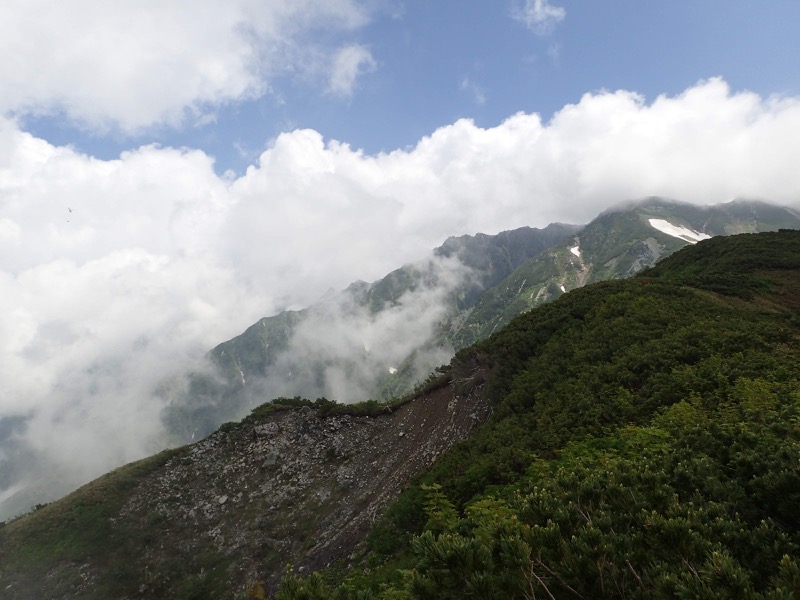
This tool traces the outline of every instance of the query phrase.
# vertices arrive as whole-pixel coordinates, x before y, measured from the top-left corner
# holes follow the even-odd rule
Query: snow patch
[[[580,258],[581,253],[578,245],[574,246],[575,247],[570,248],[570,252],[577,257]]]
[[[659,219],[649,219],[650,225],[656,229],[666,234],[683,240],[693,244],[705,239],[710,239],[711,236],[691,230],[682,226],[677,226],[672,224],[665,220]]]
[[[397,369],[393,367],[389,367],[388,370],[390,374],[395,374],[397,371]]]
[[[565,285],[561,285],[560,288],[563,293],[567,292],[566,291],[565,287],[563,286]]]

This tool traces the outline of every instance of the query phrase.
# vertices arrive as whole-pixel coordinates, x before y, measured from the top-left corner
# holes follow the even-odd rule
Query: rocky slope
[[[0,555],[0,598],[178,598],[193,586],[216,597],[231,598],[244,591],[249,580],[260,578],[274,586],[288,563],[301,569],[318,569],[335,561],[356,558],[370,525],[416,474],[428,468],[438,455],[462,440],[490,414],[478,386],[466,395],[455,395],[450,387],[441,387],[393,409],[383,407],[378,415],[325,414],[322,408],[273,406],[260,410],[240,424],[227,425],[204,440],[174,452],[133,482],[127,469],[107,476],[63,499],[0,529],[0,539],[5,550],[19,541],[16,536],[40,527],[44,543],[59,547],[59,540],[72,540],[87,534],[72,528],[103,511],[102,521],[90,523],[105,540],[121,540],[102,551],[79,541],[64,548],[60,560],[49,557],[38,570],[19,556]]]

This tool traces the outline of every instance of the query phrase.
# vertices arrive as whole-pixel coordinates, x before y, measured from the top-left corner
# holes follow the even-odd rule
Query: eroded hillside
[[[289,408],[277,406],[240,424],[225,426],[201,442],[164,456],[159,464],[131,477],[130,466],[102,478],[71,495],[1,529],[4,548],[23,548],[23,554],[3,556],[0,586],[2,598],[103,598],[118,597],[155,598],[182,597],[193,588],[212,597],[234,597],[253,579],[265,579],[274,586],[288,563],[301,568],[320,569],[333,561],[358,556],[359,546],[373,522],[414,476],[426,469],[441,453],[462,440],[489,416],[479,387],[464,395],[455,395],[450,387],[442,387],[393,409],[385,408],[375,416],[332,414],[311,406]],[[36,530],[40,547],[50,547],[50,556],[38,555],[23,538]]]

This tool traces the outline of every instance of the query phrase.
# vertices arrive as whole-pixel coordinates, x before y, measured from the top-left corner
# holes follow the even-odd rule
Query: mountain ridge
[[[440,268],[425,262],[402,267],[373,283],[355,282],[343,291],[330,293],[318,304],[299,311],[289,311],[261,319],[242,334],[218,345],[209,353],[219,375],[192,390],[195,397],[201,399],[199,411],[219,412],[220,395],[228,397],[223,403],[244,409],[258,403],[259,398],[298,394],[309,397],[332,397],[343,402],[402,396],[440,364],[447,361],[455,351],[489,335],[518,314],[556,298],[567,291],[592,282],[631,276],[684,246],[688,241],[661,231],[644,219],[671,219],[670,223],[709,236],[773,230],[783,227],[800,228],[800,213],[760,201],[739,200],[708,207],[656,197],[641,200],[623,203],[605,211],[585,226],[552,224],[543,229],[525,227],[492,235],[481,234],[450,237],[432,253],[434,258],[455,259],[466,269],[451,277],[450,267]],[[371,348],[359,349],[357,340],[349,340],[348,347],[320,351],[313,335],[323,339],[342,335],[341,331],[323,332],[343,315],[353,318],[344,325],[351,330],[374,328],[375,319],[422,289],[437,290],[443,280],[449,286],[434,303],[423,304],[417,315],[418,319],[433,307],[440,307],[441,316],[427,316],[430,332],[421,332],[406,354],[381,361],[370,356]],[[345,307],[318,319],[315,324],[322,333],[305,334],[301,348],[291,349],[298,325],[331,306]],[[219,422],[220,418],[192,417],[179,404],[174,406],[184,422],[200,423],[200,435]],[[329,383],[338,379],[360,380],[355,390],[362,398],[343,396]],[[308,363],[308,356],[317,354],[316,364]],[[220,393],[220,376],[227,390]],[[366,314],[357,315],[359,308],[366,308]]]

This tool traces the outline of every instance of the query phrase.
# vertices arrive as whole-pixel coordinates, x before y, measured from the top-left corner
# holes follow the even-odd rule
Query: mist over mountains
[[[612,208],[585,226],[554,224],[542,230],[523,228],[491,236],[481,235],[450,238],[426,262],[408,265],[371,284],[356,282],[343,292],[333,293],[304,311],[287,312],[260,320],[239,336],[216,347],[210,354],[217,375],[194,378],[192,392],[166,409],[172,430],[187,436],[207,434],[228,416],[258,404],[265,398],[288,397],[327,398],[346,403],[371,399],[386,399],[407,393],[436,367],[450,360],[455,351],[490,335],[520,313],[561,296],[568,291],[596,281],[629,277],[656,263],[661,258],[703,237],[800,227],[800,220],[793,211],[759,202],[737,202],[711,207],[702,207],[656,198]]]
[[[135,360],[110,352],[87,373],[75,373],[74,403],[87,409],[64,412],[63,418],[91,419],[58,431],[72,431],[82,439],[54,439],[49,431],[33,428],[34,421],[23,416],[0,420],[0,516],[8,518],[39,502],[51,500],[86,480],[130,459],[131,455],[152,453],[163,447],[202,438],[224,422],[241,418],[253,407],[275,396],[325,397],[344,403],[404,395],[460,348],[491,334],[520,312],[556,298],[567,291],[594,281],[630,276],[692,241],[652,226],[651,218],[709,236],[800,226],[800,222],[791,210],[756,202],[740,202],[706,208],[656,198],[609,210],[585,226],[553,224],[544,229],[523,228],[491,236],[482,234],[450,238],[426,259],[400,268],[374,283],[355,282],[343,291],[332,291],[310,307],[261,319],[241,335],[214,348],[205,359],[163,356],[149,340],[138,351],[149,360]],[[102,396],[123,394],[126,402],[109,404],[107,416],[92,405],[103,405]],[[124,438],[105,423],[127,422]],[[73,446],[82,451],[60,452],[53,449]],[[82,389],[91,389],[92,396],[81,395]],[[92,438],[82,434],[89,428]]]
[[[52,500],[85,481],[136,456],[204,437],[224,422],[241,418],[255,406],[275,397],[324,397],[346,403],[395,397],[409,392],[437,366],[447,362],[455,351],[497,331],[515,315],[591,282],[631,276],[695,240],[680,236],[681,229],[709,236],[800,227],[800,220],[792,210],[753,201],[703,207],[655,198],[608,210],[585,226],[554,224],[542,229],[522,228],[495,235],[450,237],[426,259],[403,267],[372,283],[356,282],[342,291],[332,291],[308,308],[265,317],[236,337],[215,347],[205,359],[163,356],[156,340],[143,340],[140,352],[151,359],[133,362],[111,352],[89,372],[74,374],[74,405],[101,403],[104,396],[123,396],[126,402],[109,404],[107,414],[93,410],[65,411],[62,419],[91,415],[91,420],[73,423],[74,439],[56,439],[25,416],[0,419],[0,518],[9,518],[40,502]],[[124,439],[118,435],[116,423],[126,423]],[[83,451],[60,452],[71,445]],[[93,396],[80,396],[87,385]],[[157,374],[158,386],[148,388]]]

